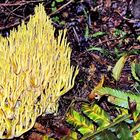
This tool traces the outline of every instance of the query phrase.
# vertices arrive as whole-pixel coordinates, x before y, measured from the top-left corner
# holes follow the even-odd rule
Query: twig
[[[16,26],[20,24],[22,22],[17,21],[19,22],[16,22],[13,24],[1,27],[0,26],[0,30],[3,30],[11,28]],[[24,21],[28,19],[29,19],[30,16],[27,16],[24,20]]]
[[[78,97],[62,97],[67,100],[72,100],[70,101],[74,100],[74,102],[83,102],[90,103],[87,99]]]
[[[11,11],[7,8],[9,11],[10,12],[5,21],[6,24],[8,20],[11,15],[15,13],[14,12],[20,8],[21,6],[20,4],[18,7]],[[23,17],[22,16],[22,18],[23,18]]]
[[[71,102],[66,111],[63,118],[65,118],[67,113],[71,107],[75,102],[83,102],[90,103],[87,99],[83,98],[76,97],[72,98],[74,97],[62,97],[67,100],[71,100]]]
[[[140,124],[139,122],[136,126],[131,129],[132,134],[134,132],[139,128],[140,128]]]
[[[73,99],[67,109],[64,114],[63,119],[67,116],[66,115],[73,104],[74,104],[75,100]]]
[[[140,21],[139,19],[130,19],[125,17],[118,12],[116,10],[115,13],[119,15],[122,19],[130,23],[135,23]]]
[[[31,3],[38,3],[46,1],[44,0],[40,0],[36,1],[27,1],[23,2],[25,1],[13,3],[1,3],[0,6],[10,7],[13,6],[17,6],[21,5],[19,6],[25,5]]]
[[[117,37],[119,38],[113,38],[106,40],[102,41],[102,42],[95,45],[94,46],[96,47],[108,42],[109,41],[113,41],[122,39],[122,37]]]
[[[78,43],[80,42],[80,40],[76,31],[74,27],[72,28],[76,38]]]
[[[2,27],[4,26],[0,27],[0,30],[3,30],[11,28],[16,26],[20,24],[20,22],[15,22],[15,23],[8,26],[9,25]]]
[[[71,0],[65,4],[64,5],[60,7],[55,11],[48,15],[51,16],[55,14],[61,10],[65,7],[67,6],[75,0]]]
[[[109,41],[113,41],[122,39],[122,37],[117,37],[119,38],[115,38],[111,39],[113,38],[106,40],[105,40],[100,43],[98,43],[96,44],[92,46],[97,47],[103,44],[108,42]],[[88,47],[85,51],[79,54],[79,57],[83,55],[84,54],[89,52],[88,48],[89,49]]]

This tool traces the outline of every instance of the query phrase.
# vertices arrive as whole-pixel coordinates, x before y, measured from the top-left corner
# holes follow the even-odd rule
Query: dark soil
[[[72,64],[79,67],[79,73],[76,79],[74,88],[63,96],[59,101],[59,110],[56,116],[52,114],[43,116],[38,118],[37,121],[40,127],[34,128],[25,134],[20,138],[16,139],[36,139],[35,136],[39,139],[44,133],[57,139],[61,139],[64,135],[68,135],[69,130],[73,128],[65,122],[65,114],[69,108],[70,104],[73,99],[76,101],[73,108],[80,111],[80,107],[82,102],[90,101],[88,97],[92,90],[97,84],[101,79],[101,75],[105,75],[105,81],[104,85],[109,87],[122,90],[127,91],[137,92],[135,85],[135,82],[131,75],[130,63],[134,60],[140,61],[140,42],[136,39],[140,34],[140,20],[135,18],[140,18],[140,8],[134,3],[140,3],[140,0],[135,1],[125,0],[76,0],[72,2],[67,0],[61,2],[57,2],[54,0],[34,1],[6,0],[1,0],[0,5],[0,33],[4,36],[8,36],[11,29],[16,28],[20,24],[23,19],[28,23],[29,15],[34,13],[34,7],[40,3],[42,3],[45,5],[46,13],[50,16],[53,21],[53,24],[56,28],[56,37],[57,35],[57,31],[62,29],[67,28],[68,32],[67,31],[68,40],[72,49],[72,55],[71,60]],[[120,80],[116,82],[113,78],[111,73],[112,69],[119,58],[126,52],[130,52],[131,56],[127,61],[123,70]],[[97,32],[101,32],[104,34],[97,36],[92,36]],[[88,49],[96,46],[97,50],[90,50]],[[121,32],[120,34],[117,34],[117,30]]]

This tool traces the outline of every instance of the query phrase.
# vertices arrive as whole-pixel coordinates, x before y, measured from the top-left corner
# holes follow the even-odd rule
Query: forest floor
[[[38,0],[34,1],[18,0],[1,0],[0,5],[0,33],[4,36],[8,36],[10,30],[16,27],[20,24],[23,19],[28,23],[29,15],[34,14],[34,7],[40,3],[43,3],[45,6],[46,14],[50,16],[57,31],[67,28],[67,32],[68,42],[70,42],[70,46],[72,49],[72,55],[71,59],[72,65],[79,66],[79,73],[76,78],[75,85],[70,91],[60,98],[59,103],[59,109],[57,115],[52,114],[43,116],[38,118],[36,123],[34,127],[28,132],[19,138],[16,139],[42,140],[46,135],[56,139],[61,139],[65,136],[69,135],[72,130],[79,134],[77,140],[82,136],[74,127],[66,122],[66,115],[70,108],[74,108],[77,112],[81,112],[81,107],[84,102],[92,103],[95,98],[91,93],[101,80],[104,75],[104,86],[120,90],[127,92],[133,92],[139,94],[140,90],[140,84],[136,81],[132,75],[131,70],[131,64],[135,61],[140,62],[140,22],[137,18],[137,11],[135,11],[132,1],[128,0],[59,0]],[[129,55],[122,70],[120,77],[118,80],[113,79],[112,70],[119,59],[126,54]],[[104,98],[97,103],[99,106],[111,114],[110,110],[110,105],[107,103],[105,98]]]

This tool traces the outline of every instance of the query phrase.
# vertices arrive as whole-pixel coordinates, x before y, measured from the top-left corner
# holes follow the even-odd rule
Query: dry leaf
[[[106,7],[110,7],[111,5],[111,0],[106,0]]]

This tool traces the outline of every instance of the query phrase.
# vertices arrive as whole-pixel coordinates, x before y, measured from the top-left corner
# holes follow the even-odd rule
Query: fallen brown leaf
[[[37,131],[42,133],[45,134],[47,133],[47,129],[42,125],[39,123],[35,123],[34,127]]]
[[[43,135],[39,134],[35,132],[34,132],[29,136],[28,140],[43,140]]]

